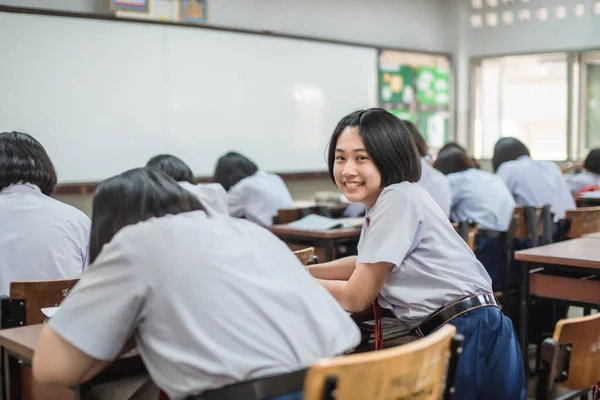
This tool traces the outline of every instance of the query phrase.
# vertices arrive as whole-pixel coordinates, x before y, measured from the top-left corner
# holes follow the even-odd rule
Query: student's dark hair
[[[334,167],[338,138],[347,127],[357,127],[366,151],[369,155],[381,174],[381,183],[382,187],[405,181],[416,182],[421,178],[421,160],[413,137],[406,125],[394,115],[381,108],[371,108],[369,109],[356,111],[347,115],[339,121],[333,132],[328,145],[328,166],[331,179],[335,182],[333,171]]]
[[[185,182],[194,183],[194,177],[192,171],[187,164],[177,157],[166,154],[163,154],[152,157],[145,166],[157,169],[172,178],[178,182]]]
[[[57,182],[57,178],[55,169],[50,159],[43,146],[34,138],[30,135],[22,132],[13,131],[0,133],[0,190],[9,186],[20,182],[33,184],[39,187],[42,193],[49,195],[54,192]]]
[[[465,148],[456,142],[447,142],[438,152],[438,156],[444,152],[451,149],[457,149],[465,153],[466,154],[467,152]]]
[[[494,172],[496,172],[501,165],[506,162],[515,160],[522,156],[529,156],[530,153],[526,146],[518,139],[511,137],[504,137],[497,141],[494,147],[494,152],[492,162]]]
[[[474,167],[472,159],[463,151],[456,147],[446,149],[444,152],[439,154],[433,166],[441,172],[446,175],[457,172],[461,172]]]
[[[457,149],[465,153],[470,160],[471,160],[473,167],[478,169],[480,168],[480,164],[478,162],[475,158],[469,156],[466,149],[461,145],[456,142],[447,142],[438,152],[437,158],[438,156],[438,158],[445,152],[452,149]]]
[[[213,181],[222,185],[227,192],[229,189],[241,180],[252,175],[258,171],[257,165],[244,156],[236,152],[229,152],[218,159],[213,177]]]
[[[161,217],[169,214],[173,215],[196,210],[205,210],[199,200],[190,192],[182,188],[176,181],[165,174],[153,168],[136,168],[101,182],[94,195],[90,243],[90,262],[94,261],[105,244],[111,241],[115,234],[125,226],[135,224],[153,217]]]
[[[584,168],[588,171],[596,174],[600,174],[600,148],[596,148],[596,149],[591,150],[588,154],[584,162]]]
[[[401,120],[407,128],[411,134],[415,143],[420,156],[422,157],[426,156],[429,152],[429,147],[422,135],[420,133],[417,127],[410,121],[406,120]]]

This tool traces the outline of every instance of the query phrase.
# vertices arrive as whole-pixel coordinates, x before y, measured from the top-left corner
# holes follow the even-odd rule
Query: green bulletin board
[[[449,60],[446,56],[403,52],[388,50],[380,50],[379,54],[378,75],[378,100],[379,106],[386,109],[401,119],[405,119],[415,123],[430,146],[435,149],[439,149],[449,141],[451,85],[450,66]]]

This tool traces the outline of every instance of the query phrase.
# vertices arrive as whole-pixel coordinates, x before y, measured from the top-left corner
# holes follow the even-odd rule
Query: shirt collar
[[[12,184],[8,186],[0,191],[0,194],[21,193],[29,193],[34,192],[41,193],[40,189],[37,185],[29,183],[15,183],[17,184]]]

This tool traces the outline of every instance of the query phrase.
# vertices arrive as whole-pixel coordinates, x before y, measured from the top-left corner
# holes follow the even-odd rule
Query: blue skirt
[[[476,400],[480,399],[493,400],[526,400],[526,383],[522,355],[511,320],[507,317],[496,307],[483,307],[461,315],[449,322],[465,337],[463,351],[460,356],[455,383],[456,390],[454,398],[458,400]]]

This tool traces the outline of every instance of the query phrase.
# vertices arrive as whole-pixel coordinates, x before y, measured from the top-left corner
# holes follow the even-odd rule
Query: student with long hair
[[[478,399],[526,399],[523,361],[512,323],[499,309],[493,295],[490,277],[467,245],[454,230],[448,218],[425,189],[418,184],[422,163],[413,136],[402,121],[383,109],[373,108],[354,112],[342,118],[335,128],[329,142],[328,155],[329,172],[333,181],[350,201],[364,203],[367,211],[358,246],[358,255],[308,267],[311,273],[340,303],[347,311],[363,311],[374,302],[382,308],[382,315],[395,317],[418,336],[427,335],[447,323],[453,324],[465,338],[457,373],[455,398],[463,400]]]
[[[0,133],[0,294],[8,296],[10,282],[30,280],[52,280],[78,277],[82,273],[87,261],[90,230],[90,219],[82,212],[49,196],[54,192],[57,182],[57,176],[53,165],[43,146],[33,137],[25,133],[13,131]]]
[[[33,360],[33,376],[39,384],[57,387],[72,387],[90,379],[126,350],[129,338],[134,340],[152,379],[173,400],[204,394],[208,391],[235,384],[243,394],[238,398],[252,398],[260,382],[282,382],[271,395],[273,399],[300,400],[299,387],[286,387],[284,377],[300,374],[317,359],[341,354],[357,345],[360,339],[358,328],[329,293],[314,281],[288,247],[267,230],[247,221],[226,216],[207,216],[197,198],[182,188],[171,178],[151,168],[132,170],[104,181],[94,195],[90,252],[91,265],[41,333]]]

